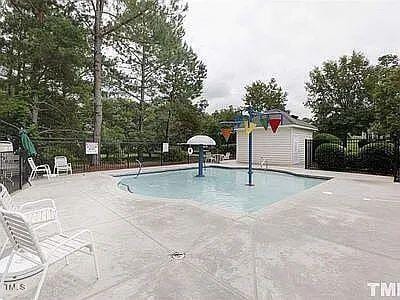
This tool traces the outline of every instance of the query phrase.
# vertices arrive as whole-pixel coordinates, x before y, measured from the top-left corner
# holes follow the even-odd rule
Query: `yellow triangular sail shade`
[[[256,127],[256,124],[252,122],[245,121],[245,132],[246,134],[250,134]]]

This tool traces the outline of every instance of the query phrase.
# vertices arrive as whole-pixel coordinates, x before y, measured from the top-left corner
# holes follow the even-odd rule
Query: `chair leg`
[[[92,244],[91,242],[91,247],[90,249],[92,254],[95,267],[96,277],[98,279],[100,279],[100,275],[98,263],[97,258],[94,242],[93,234],[91,233],[90,233]]]
[[[34,172],[34,170],[32,170],[29,177],[29,181],[32,181]]]
[[[100,275],[98,263],[97,258],[96,251],[94,245],[92,247],[92,253],[95,267],[96,277],[98,279],[100,279]]]
[[[43,273],[41,277],[37,288],[35,293],[34,300],[37,300],[39,298],[40,292],[42,287],[47,274],[48,268],[47,264],[44,268]]]
[[[7,237],[6,240],[3,245],[0,251],[0,258],[1,258],[5,250],[9,240]]]
[[[7,275],[11,264],[14,256],[14,249],[11,253],[9,258],[5,269],[3,274],[2,275],[0,283],[0,299],[4,299],[5,289],[4,285],[5,279]]]

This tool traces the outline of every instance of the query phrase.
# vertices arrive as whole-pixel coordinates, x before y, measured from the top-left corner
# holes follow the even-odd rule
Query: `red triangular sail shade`
[[[279,118],[275,118],[273,119],[269,119],[269,123],[274,134],[276,132],[278,128],[281,123],[281,119],[280,118],[278,119]]]

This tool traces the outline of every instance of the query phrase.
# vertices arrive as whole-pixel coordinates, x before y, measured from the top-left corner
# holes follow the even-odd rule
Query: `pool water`
[[[245,185],[248,179],[247,170],[238,169],[207,168],[205,171],[205,177],[200,178],[196,177],[197,169],[190,169],[148,174],[142,174],[138,177],[134,176],[124,176],[119,183],[119,187],[139,195],[164,198],[177,199],[190,199],[200,203],[216,206],[236,212],[254,212],[268,205],[324,182],[324,179],[309,178],[269,171],[254,171],[253,178],[254,186],[250,187]]]

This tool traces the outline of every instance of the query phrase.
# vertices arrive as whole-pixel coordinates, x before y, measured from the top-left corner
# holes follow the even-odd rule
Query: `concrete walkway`
[[[16,193],[14,198],[21,203],[47,197],[55,199],[64,229],[69,230],[85,227],[93,231],[96,239],[102,278],[96,282],[91,260],[81,254],[72,256],[68,267],[61,263],[51,269],[42,291],[41,299],[371,299],[367,282],[400,282],[400,185],[392,183],[392,178],[352,174],[325,172],[286,168],[280,168],[284,171],[321,175],[335,178],[324,183],[269,206],[254,214],[238,215],[202,207],[189,201],[156,201],[145,200],[117,188],[117,179],[109,175],[128,171],[90,173],[37,181],[34,186]],[[38,277],[24,280],[25,289],[6,293],[16,299],[31,299]],[[168,255],[177,250],[185,252],[187,256],[181,260],[174,260]]]

